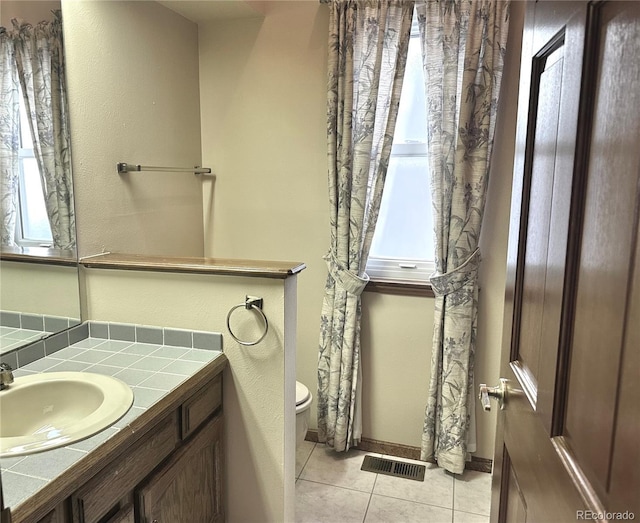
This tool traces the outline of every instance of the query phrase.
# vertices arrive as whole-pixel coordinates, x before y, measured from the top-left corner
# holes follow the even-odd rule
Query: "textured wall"
[[[76,267],[4,261],[0,261],[0,306],[2,310],[65,317],[80,318],[80,313],[78,279]]]
[[[197,26],[154,1],[63,1],[63,14],[72,136],[73,167],[80,257],[106,251],[161,255],[203,255],[201,180],[192,174],[145,172],[117,175],[116,162],[126,162],[155,166],[199,166],[201,157],[198,73]]]

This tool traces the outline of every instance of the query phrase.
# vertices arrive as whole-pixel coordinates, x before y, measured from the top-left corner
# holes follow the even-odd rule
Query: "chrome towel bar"
[[[145,166],[137,164],[132,164],[123,162],[119,162],[117,165],[117,170],[118,174],[122,174],[130,172],[144,171],[167,172],[191,172],[197,175],[202,174],[211,174],[211,168],[203,168],[198,166],[191,168],[168,167],[150,166]]]

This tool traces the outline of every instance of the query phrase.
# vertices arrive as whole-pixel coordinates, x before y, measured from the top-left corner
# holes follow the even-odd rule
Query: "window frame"
[[[36,159],[33,147],[23,147],[23,141],[22,136],[23,126],[30,124],[24,119],[28,118],[24,104],[24,100],[21,85],[19,88],[20,106],[19,119],[20,130],[19,134],[20,138],[20,143],[18,151],[18,177],[17,206],[16,221],[14,233],[14,241],[18,246],[25,247],[44,247],[51,248],[53,245],[53,237],[51,229],[49,224],[49,229],[50,237],[42,239],[34,238],[26,238],[24,234],[23,214],[26,204],[25,200],[26,190],[25,171],[24,166],[25,160]],[[40,178],[41,190],[42,188],[42,179]]]
[[[429,280],[435,269],[435,260],[417,259],[386,256],[369,256],[366,266],[366,272],[371,281],[365,286],[365,291],[381,292],[393,294],[429,296],[434,296]],[[391,153],[391,157],[428,157],[427,145],[426,141],[422,142],[393,144]],[[419,31],[417,21],[414,15],[411,33],[411,38],[419,37]]]

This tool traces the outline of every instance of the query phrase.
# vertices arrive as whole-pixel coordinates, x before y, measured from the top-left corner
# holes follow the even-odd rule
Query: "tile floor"
[[[427,465],[424,483],[360,470],[365,455],[374,453],[352,450],[345,454],[330,451],[323,445],[305,441],[297,451],[296,460],[296,523],[374,523],[489,523],[491,474],[467,471],[463,475],[455,477],[432,465]],[[390,455],[389,459],[400,459]]]

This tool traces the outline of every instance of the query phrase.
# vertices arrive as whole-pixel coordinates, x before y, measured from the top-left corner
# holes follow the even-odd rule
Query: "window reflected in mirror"
[[[70,136],[60,1],[3,0],[0,15],[0,169],[0,360],[16,364],[17,350],[30,344],[29,351],[35,355],[40,346],[39,340],[78,324],[81,320],[76,249],[76,238],[70,148]]]
[[[18,209],[15,232],[15,241],[17,245],[27,247],[53,247],[53,240],[45,202],[41,175],[34,153],[30,129],[22,92],[20,88],[20,111],[19,115],[20,143],[18,158],[19,170],[19,181],[17,191]]]

